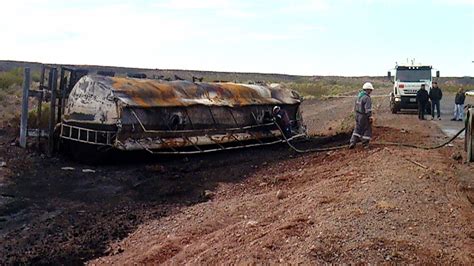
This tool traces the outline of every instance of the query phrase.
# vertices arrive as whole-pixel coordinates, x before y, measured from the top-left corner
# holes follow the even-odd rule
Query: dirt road
[[[435,120],[435,122],[446,135],[451,136],[455,135],[458,131],[464,127],[464,123],[459,121],[450,121],[453,117],[454,101],[454,95],[448,95],[450,94],[444,96],[440,104],[441,108],[441,116],[442,120]],[[474,104],[472,97],[467,97],[465,104]],[[464,138],[464,135],[461,135],[460,138]]]
[[[203,264],[272,262],[277,263],[331,263],[352,262],[453,263],[472,264],[474,257],[473,203],[474,199],[473,167],[451,157],[461,150],[462,141],[455,141],[454,146],[432,151],[418,150],[407,148],[374,146],[370,149],[343,150],[325,153],[295,154],[284,145],[191,157],[151,158],[143,154],[110,159],[110,165],[86,166],[59,158],[48,159],[9,145],[14,130],[7,128],[0,136],[2,160],[7,166],[0,168],[0,264],[19,262],[42,263],[90,262],[95,263],[198,263]],[[425,144],[444,141],[446,137],[434,121],[419,122],[413,114],[392,115],[388,111],[387,100],[376,99],[377,117],[374,133],[377,140]],[[324,101],[309,101],[304,104],[305,118],[313,134],[325,135],[339,133],[331,142],[345,143],[349,135],[341,133],[348,130],[353,98],[341,98]],[[311,142],[299,145],[313,146],[318,143]]]

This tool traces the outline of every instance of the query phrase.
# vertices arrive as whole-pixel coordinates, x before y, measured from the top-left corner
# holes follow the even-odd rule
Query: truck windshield
[[[429,69],[408,69],[406,70],[397,70],[396,74],[397,78],[398,81],[407,82],[418,82],[426,80],[431,80],[431,70]]]

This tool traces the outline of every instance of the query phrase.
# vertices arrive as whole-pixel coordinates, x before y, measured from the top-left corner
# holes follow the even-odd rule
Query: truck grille
[[[418,90],[416,89],[405,89],[404,92],[406,94],[416,94]]]

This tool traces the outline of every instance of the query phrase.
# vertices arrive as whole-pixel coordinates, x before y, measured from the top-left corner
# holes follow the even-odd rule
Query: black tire
[[[390,107],[392,114],[396,114],[399,110],[398,106],[397,106],[393,100],[391,100],[390,103]]]

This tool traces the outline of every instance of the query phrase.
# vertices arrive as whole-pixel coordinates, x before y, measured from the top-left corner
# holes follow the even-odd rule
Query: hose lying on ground
[[[408,147],[412,148],[428,150],[437,149],[441,148],[447,145],[456,139],[466,128],[463,128],[447,141],[441,144],[433,146],[425,146],[421,145],[409,144],[393,142],[372,142],[371,145],[391,146]],[[278,123],[275,120],[275,124],[281,133],[284,139],[288,146],[296,152],[299,153],[322,152],[337,150],[341,149],[348,148],[348,144],[325,148],[315,148],[307,149],[303,150],[296,147],[291,143]]]
[[[455,134],[455,135],[445,142],[438,145],[432,146],[426,146],[411,144],[400,143],[392,142],[375,142],[372,144],[376,145],[393,146],[398,146],[414,148],[428,150],[438,149],[443,147],[447,145],[453,141],[463,132],[464,132],[465,128],[462,128],[462,129]]]

